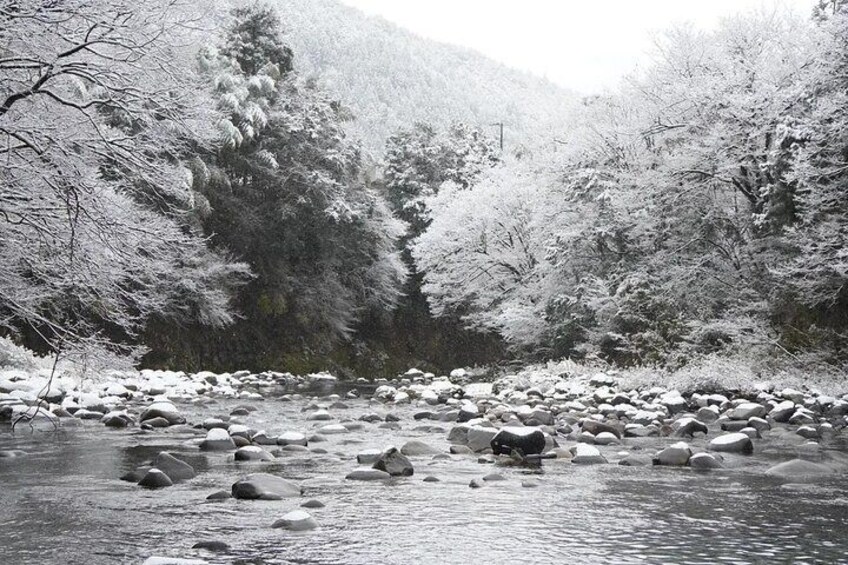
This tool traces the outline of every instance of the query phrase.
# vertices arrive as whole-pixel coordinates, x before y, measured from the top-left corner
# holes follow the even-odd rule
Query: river
[[[54,432],[0,429],[0,449],[24,450],[26,456],[0,460],[0,564],[139,564],[152,555],[202,559],[212,564],[326,564],[621,563],[709,564],[714,563],[848,563],[848,479],[843,474],[812,484],[787,485],[745,465],[707,473],[684,468],[629,467],[614,465],[577,466],[561,460],[546,462],[541,472],[512,466],[496,468],[506,479],[472,490],[468,482],[493,471],[493,465],[478,463],[476,455],[452,455],[447,459],[414,456],[415,476],[380,483],[344,480],[360,450],[398,445],[414,437],[447,452],[446,432],[451,424],[413,421],[414,406],[391,408],[401,419],[402,430],[384,429],[375,424],[310,445],[328,453],[284,452],[272,463],[235,463],[229,453],[201,453],[189,440],[199,436],[183,428],[142,433],[138,428],[112,430],[90,421]],[[206,495],[229,487],[240,476],[261,470],[302,482],[306,492],[302,500],[207,502]],[[117,478],[166,450],[189,461],[198,472],[197,478],[160,490],[147,490]],[[302,410],[308,401],[265,400],[245,421],[252,427],[275,432],[294,430],[309,431],[317,422],[305,422]],[[310,511],[320,527],[304,533],[269,528],[273,521],[311,497],[327,505]],[[226,416],[241,400],[216,400],[209,404],[180,406],[191,423],[211,416]],[[348,409],[332,411],[336,417],[354,419],[370,411],[386,411],[366,400],[350,400]],[[224,541],[231,549],[217,554],[190,548],[203,539]],[[521,486],[527,478],[539,483],[535,489]],[[427,474],[438,478],[440,482],[423,482]]]

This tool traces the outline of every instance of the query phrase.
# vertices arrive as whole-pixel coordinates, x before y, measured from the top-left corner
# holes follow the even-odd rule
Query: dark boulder
[[[413,475],[414,471],[412,464],[409,459],[396,448],[392,447],[381,454],[377,461],[373,464],[372,468],[378,470],[383,471],[392,476],[409,476]]]
[[[509,426],[499,430],[491,440],[491,447],[494,454],[499,455],[510,455],[513,451],[517,451],[521,455],[525,455],[539,454],[543,452],[546,444],[543,432],[537,429],[526,427]]]

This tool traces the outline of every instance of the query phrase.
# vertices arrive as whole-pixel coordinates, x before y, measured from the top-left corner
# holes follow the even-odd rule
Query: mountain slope
[[[350,108],[357,118],[349,128],[376,154],[382,153],[385,139],[399,128],[422,120],[442,127],[456,119],[498,134],[495,122],[505,122],[505,149],[511,150],[540,143],[548,143],[563,132],[577,102],[577,96],[544,79],[506,67],[473,51],[424,39],[381,18],[366,16],[363,12],[334,0],[272,0],[283,22],[285,38],[295,52],[295,67],[304,75],[315,77],[323,88]]]

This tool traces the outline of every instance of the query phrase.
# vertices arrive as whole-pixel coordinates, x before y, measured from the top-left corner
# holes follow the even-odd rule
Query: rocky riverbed
[[[115,373],[96,383],[19,371],[0,372],[0,503],[0,563],[374,563],[545,562],[566,559],[576,563],[840,562],[848,549],[840,530],[848,520],[846,419],[848,398],[789,389],[740,393],[687,393],[659,388],[626,391],[613,373],[573,375],[541,369],[478,384],[463,369],[443,378],[413,370],[391,382],[340,383],[330,375],[174,373],[166,372]]]

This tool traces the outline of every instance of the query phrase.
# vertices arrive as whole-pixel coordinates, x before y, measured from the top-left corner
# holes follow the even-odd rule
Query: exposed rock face
[[[253,500],[257,499],[264,500],[279,500],[284,498],[299,497],[302,492],[302,488],[297,483],[281,477],[264,473],[257,473],[248,476],[234,483],[232,487],[232,494],[234,498]]]

